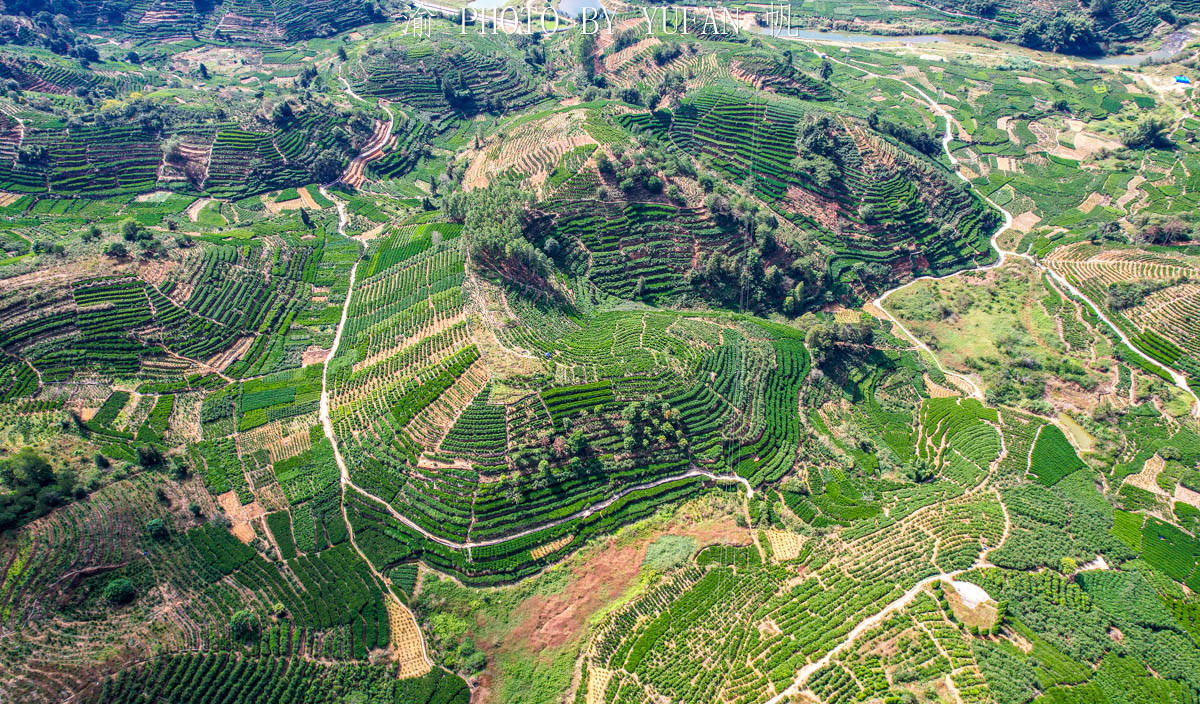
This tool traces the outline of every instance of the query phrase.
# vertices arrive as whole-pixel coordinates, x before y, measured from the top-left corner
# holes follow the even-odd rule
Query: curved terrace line
[[[873,301],[876,307],[923,351],[928,352],[943,373],[964,380],[973,390],[972,395],[982,400],[983,395],[978,385],[967,376],[946,370],[934,353],[891,314],[883,305],[892,294],[918,281],[947,279],[964,273],[984,271],[1002,266],[1009,255],[1023,259],[1048,276],[1074,296],[1086,303],[1096,314],[1118,337],[1129,350],[1156,368],[1161,368],[1170,376],[1175,385],[1193,399],[1191,414],[1200,418],[1200,398],[1188,385],[1186,375],[1154,359],[1135,346],[1125,333],[1108,318],[1099,306],[1057,272],[1041,263],[1038,259],[1028,254],[1002,249],[997,238],[1011,227],[1013,218],[1010,212],[979,191],[957,168],[953,168],[955,175],[967,184],[978,197],[1002,214],[1005,223],[990,237],[990,245],[998,254],[995,262],[941,276],[921,276],[884,292]],[[896,81],[914,91],[930,108],[934,113],[945,118],[946,123],[942,141],[942,147],[952,167],[957,167],[958,161],[949,148],[953,118],[944,108],[918,87],[905,80],[891,76],[884,76],[814,50],[818,55],[872,77]]]

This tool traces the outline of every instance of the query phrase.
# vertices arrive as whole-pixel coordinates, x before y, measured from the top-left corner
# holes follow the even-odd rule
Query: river
[[[572,18],[577,18],[588,8],[596,9],[599,14],[602,14],[602,5],[600,0],[561,0],[558,4],[558,10],[563,14]]]
[[[755,26],[750,28],[754,32],[780,38],[838,43],[859,46],[868,46],[887,43],[925,44],[950,41],[947,37],[940,35],[882,35],[801,29],[795,28],[787,30]],[[1185,27],[1164,37],[1159,49],[1148,52],[1107,56],[1089,61],[1096,65],[1119,67],[1137,67],[1149,60],[1159,61],[1175,57],[1182,53],[1187,44],[1195,35],[1190,27]],[[577,3],[581,6],[598,4],[598,0],[562,0],[560,7],[566,8],[569,3]]]
[[[775,37],[801,40],[843,43],[857,45],[870,45],[888,43],[935,43],[949,41],[942,35],[883,35],[812,30],[795,28],[784,30],[779,28],[761,27],[752,27],[751,31]]]
[[[1156,61],[1170,59],[1180,54],[1193,35],[1190,27],[1173,32],[1164,38],[1158,50],[1137,54],[1107,56],[1090,62],[1099,65],[1121,67],[1137,67],[1149,60]]]
[[[848,33],[832,31],[822,31],[796,28],[788,29],[752,26],[750,30],[758,33],[776,37],[803,40],[832,42],[867,45],[887,43],[931,43],[948,41],[945,37],[937,35],[880,35],[860,33]],[[577,18],[589,7],[603,13],[603,6],[600,0],[560,0],[557,7],[560,12],[568,17]],[[476,0],[470,6],[490,2],[504,2],[504,0]]]

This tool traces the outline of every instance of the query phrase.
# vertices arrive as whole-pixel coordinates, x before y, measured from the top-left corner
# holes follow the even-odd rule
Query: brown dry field
[[[487,637],[478,639],[479,646],[488,654],[488,667],[481,675],[471,703],[482,704],[492,701],[498,656],[517,653],[537,654],[547,664],[564,648],[581,646],[592,617],[626,594],[638,581],[642,560],[649,544],[662,535],[679,535],[693,537],[699,546],[714,543],[746,545],[754,542],[749,529],[738,527],[730,515],[705,515],[703,509],[690,513],[688,504],[659,529],[637,531],[631,536],[627,533],[606,537],[599,545],[586,547],[560,569],[568,569],[570,574],[566,587],[559,593],[534,595],[526,598],[512,612],[523,615],[506,631],[488,633]],[[487,624],[476,623],[481,631]]]

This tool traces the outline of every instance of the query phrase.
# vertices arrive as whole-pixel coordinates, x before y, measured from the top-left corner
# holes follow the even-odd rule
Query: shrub
[[[313,164],[313,174],[319,183],[329,183],[338,179],[341,175],[343,164],[342,159],[332,150],[327,149],[320,153]]]
[[[138,463],[145,468],[151,468],[156,467],[162,464],[163,460],[161,452],[154,445],[142,445],[137,448]]]
[[[147,522],[146,526],[147,532],[153,540],[162,541],[168,537],[168,531],[162,519],[155,518]]]
[[[55,472],[48,462],[27,446],[9,458],[0,461],[0,479],[7,491],[0,491],[0,530],[17,527],[46,514],[56,507],[63,504],[75,489],[75,475],[69,471]]]
[[[1045,425],[1039,433],[1030,458],[1030,471],[1040,483],[1050,487],[1062,478],[1084,466],[1066,437],[1058,427],[1053,425]]]
[[[108,582],[104,588],[103,593],[104,598],[111,604],[118,605],[123,605],[132,601],[136,595],[132,582],[128,578],[120,577]]]

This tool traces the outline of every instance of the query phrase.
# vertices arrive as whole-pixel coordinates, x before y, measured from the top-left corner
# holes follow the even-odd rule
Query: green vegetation
[[[696,540],[683,536],[676,536],[666,535],[659,538],[653,543],[648,548],[642,564],[645,567],[658,572],[664,572],[684,564],[687,560],[696,550]]]
[[[751,2],[736,34],[631,5],[612,19],[614,32],[499,32],[477,13],[460,22],[373,0],[212,4],[114,2],[104,6],[13,4],[0,9],[0,622],[0,688],[11,701],[463,704],[484,694],[496,702],[763,702],[789,690],[824,701],[1195,702],[1200,695],[1200,426],[1192,412],[1200,365],[1197,131],[1191,91],[1171,82],[1195,61],[1124,69],[977,41],[846,42],[834,50],[757,30],[773,21],[804,28],[978,34],[1066,54],[1142,50],[1128,43],[1193,16],[1192,5],[966,3],[803,3],[782,18]]]
[[[180,702],[207,702],[226,697],[235,692],[247,702],[325,702],[360,701],[384,704],[465,704],[469,699],[469,691],[461,680],[436,669],[421,678],[400,680],[384,668],[325,665],[301,660],[294,662],[278,657],[233,658],[228,653],[215,654],[172,655],[126,671],[113,680],[105,682],[88,701],[112,703],[140,701],[167,693]],[[254,683],[247,692],[246,682]],[[187,685],[198,680],[199,686]]]
[[[1084,466],[1064,434],[1057,426],[1048,424],[1040,428],[1030,456],[1030,472],[1036,477],[1038,482],[1051,487],[1064,477]]]
[[[133,584],[129,579],[121,577],[111,580],[104,588],[104,598],[110,603],[114,605],[123,605],[129,603],[135,598],[136,594]]]
[[[74,498],[76,478],[70,470],[55,470],[45,458],[34,452],[32,448],[25,447],[10,457],[0,460],[0,480],[4,483],[5,493],[0,494],[0,531],[18,527],[49,512]]]

